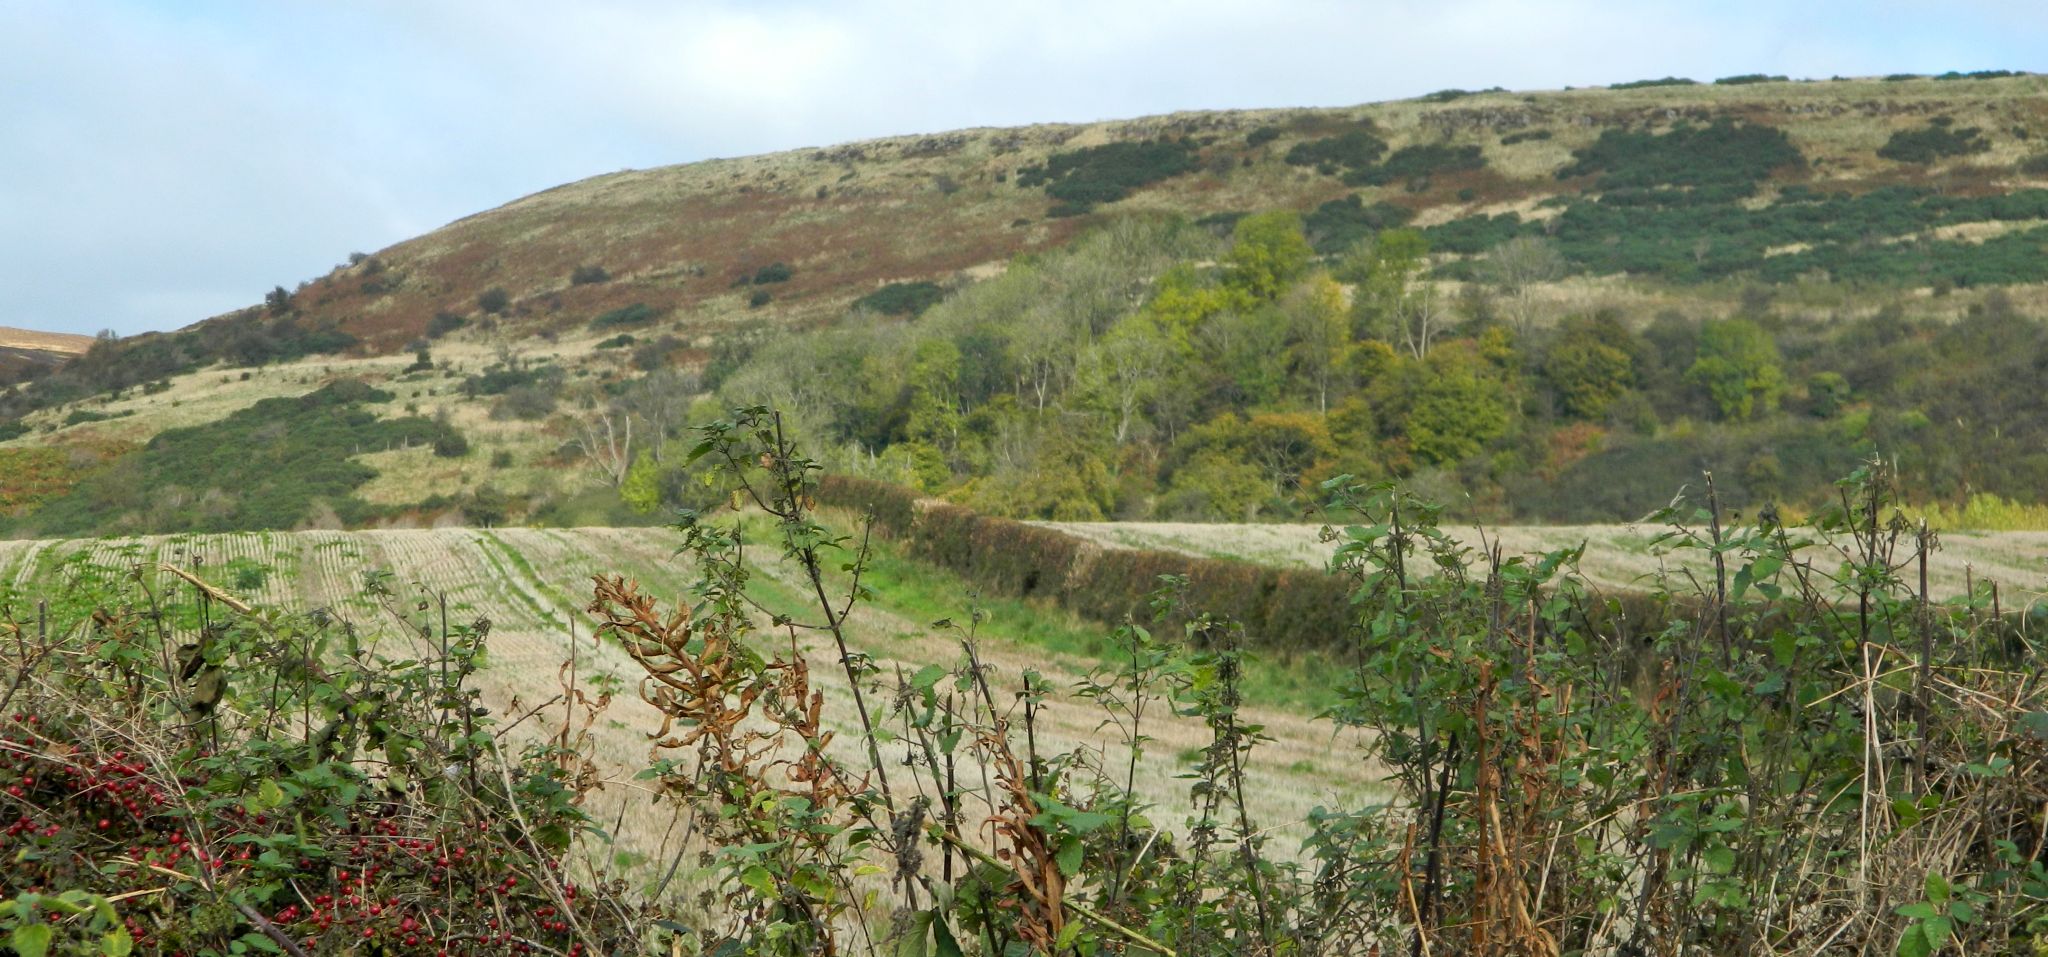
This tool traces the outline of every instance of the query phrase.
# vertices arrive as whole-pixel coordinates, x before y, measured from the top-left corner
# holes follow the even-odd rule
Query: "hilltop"
[[[167,503],[114,492],[135,475],[165,476],[157,436],[178,428],[185,447],[246,447],[272,439],[235,411],[360,377],[352,408],[388,425],[319,454],[354,463],[272,522],[623,521],[622,498],[644,507],[690,500],[688,470],[667,454],[682,425],[736,402],[775,402],[838,468],[890,479],[1016,517],[1217,519],[1296,516],[1336,472],[1417,480],[1486,520],[1628,521],[1711,467],[1730,503],[1823,502],[1828,483],[1871,455],[1901,455],[1910,492],[1931,502],[2036,501],[2046,465],[2027,453],[2039,399],[2005,387],[2025,379],[2048,295],[2048,78],[1998,74],[1818,81],[1669,79],[1556,92],[1458,91],[1360,107],[1197,112],[1129,120],[909,136],[598,176],[520,199],[348,262],[246,309],[174,331],[102,343],[31,386],[0,393],[0,455],[35,459],[34,488],[0,488],[0,509],[25,513],[78,487],[104,497],[60,507],[128,531],[226,528],[241,512],[191,474]],[[25,529],[78,534],[84,526],[48,521]]]

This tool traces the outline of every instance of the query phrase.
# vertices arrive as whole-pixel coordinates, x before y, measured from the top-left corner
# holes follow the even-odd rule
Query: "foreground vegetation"
[[[762,555],[759,516],[686,513],[679,527],[698,583],[673,604],[628,579],[600,574],[591,607],[609,654],[645,673],[633,711],[609,712],[605,682],[587,686],[580,652],[562,669],[557,700],[491,714],[474,686],[489,671],[490,623],[444,624],[436,602],[384,584],[380,615],[260,612],[190,569],[153,567],[141,577],[83,559],[59,582],[6,598],[8,758],[22,773],[4,888],[16,951],[338,952],[1195,954],[1900,952],[2031,953],[2048,942],[2048,867],[2040,835],[2048,741],[2039,638],[1998,609],[1989,589],[1932,601],[1917,573],[1936,540],[1897,517],[1887,474],[1860,470],[1807,525],[1737,524],[1713,497],[1666,512],[1669,547],[1700,550],[1714,572],[1660,590],[1661,614],[1617,613],[1573,575],[1574,552],[1468,560],[1437,527],[1438,510],[1396,489],[1339,478],[1326,484],[1354,631],[1319,653],[1340,689],[1326,716],[1354,764],[1386,779],[1386,797],[1329,804],[1292,821],[1263,818],[1254,761],[1270,744],[1245,695],[1246,631],[1206,610],[1218,599],[1171,580],[1112,637],[1110,657],[1069,690],[1031,673],[1008,685],[989,667],[996,648],[969,600],[936,629],[953,641],[954,663],[891,671],[856,647],[869,539],[831,533],[811,513],[819,466],[793,449],[777,416],[757,408],[704,428],[691,454],[714,480],[768,517],[773,545]],[[610,713],[654,735],[640,781],[669,825],[644,870],[612,853],[622,822],[590,811],[602,777],[587,750]],[[1201,729],[1173,809],[1137,781],[1140,763],[1170,725]],[[1043,734],[1061,711],[1103,726],[1107,737],[1066,747]],[[542,713],[529,751],[507,733]]]

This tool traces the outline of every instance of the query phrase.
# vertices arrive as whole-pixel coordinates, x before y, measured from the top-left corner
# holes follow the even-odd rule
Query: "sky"
[[[265,290],[321,275],[355,251],[370,252],[542,189],[610,171],[965,127],[1125,118],[1187,109],[1349,105],[1456,88],[1552,89],[1673,75],[1703,79],[1754,72],[1810,77],[1982,69],[2048,70],[2048,5],[2031,0],[1799,0],[1552,0],[1233,0],[357,0],[344,3],[289,0],[0,0],[0,325],[84,333],[172,329],[259,301]]]

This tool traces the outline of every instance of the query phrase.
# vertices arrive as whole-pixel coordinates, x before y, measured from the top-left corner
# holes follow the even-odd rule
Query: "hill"
[[[1832,481],[1875,455],[1895,460],[1913,496],[1930,504],[2037,503],[2048,480],[2035,375],[2048,294],[2048,79],[2005,75],[1811,81],[1657,82],[1555,92],[1460,91],[1348,108],[1208,112],[1089,124],[960,131],[608,174],[533,195],[349,262],[247,309],[170,332],[101,343],[33,385],[0,392],[0,452],[41,478],[0,495],[22,534],[79,530],[36,510],[103,513],[59,499],[104,467],[150,470],[154,437],[353,376],[390,395],[361,407],[382,419],[433,418],[463,441],[326,448],[373,473],[354,494],[375,510],[333,501],[265,524],[472,521],[611,522],[693,498],[679,430],[734,404],[774,403],[832,464],[1023,518],[1282,519],[1316,503],[1315,482],[1341,472],[1417,482],[1475,520],[1600,522],[1633,519],[1711,469],[1728,505],[1824,501]],[[210,529],[182,507],[114,510],[105,531]],[[168,479],[195,496],[234,494],[195,473]]]

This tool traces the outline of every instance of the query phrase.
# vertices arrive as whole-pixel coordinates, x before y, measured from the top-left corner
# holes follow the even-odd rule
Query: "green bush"
[[[650,324],[658,318],[658,313],[651,307],[643,303],[637,303],[607,311],[592,319],[588,325],[591,330],[596,331],[624,327],[636,327]]]
[[[793,268],[784,263],[777,262],[762,267],[753,273],[750,280],[753,285],[765,285],[786,282],[793,276]]]
[[[428,338],[439,338],[464,327],[468,322],[466,317],[447,311],[442,311],[436,313],[429,321],[425,331]]]
[[[1604,130],[1593,145],[1574,151],[1574,162],[1556,172],[1559,180],[1598,174],[1597,188],[1601,190],[1648,189],[1666,187],[1717,188],[1730,191],[1737,198],[1751,194],[1756,186],[1780,168],[1804,166],[1804,158],[1781,130],[1771,126],[1722,120],[1703,127],[1680,123],[1665,134],[1609,128]]]
[[[1948,118],[1938,118],[1921,129],[1896,131],[1876,153],[1879,157],[1902,163],[1924,165],[1949,157],[1970,155],[1987,151],[1991,146],[1976,127],[1956,128]]]
[[[570,278],[571,285],[582,285],[603,283],[611,278],[607,270],[603,266],[592,264],[578,265],[572,270]]]
[[[495,315],[502,314],[509,308],[511,301],[510,293],[502,287],[493,286],[479,293],[476,301],[479,309],[485,313]]]
[[[1279,127],[1269,125],[1258,127],[1247,134],[1245,142],[1247,146],[1257,148],[1278,139],[1281,134]]]
[[[1484,168],[1485,162],[1480,147],[1473,145],[1453,146],[1445,144],[1427,144],[1404,147],[1394,151],[1379,165],[1350,171],[1343,178],[1348,185],[1382,185],[1400,180],[1412,180],[1437,174]]]
[[[350,523],[366,520],[373,510],[351,493],[376,474],[352,456],[378,449],[460,442],[452,427],[416,416],[382,421],[362,405],[396,398],[355,380],[341,380],[301,397],[265,399],[211,424],[162,431],[143,448],[117,458],[106,471],[90,477],[11,523],[12,527],[49,535],[280,529],[300,524],[321,501]]]
[[[1316,252],[1325,255],[1339,254],[1382,230],[1401,227],[1414,217],[1414,213],[1406,208],[1382,201],[1367,206],[1358,195],[1323,203],[1303,219],[1303,230]]]
[[[1388,144],[1369,129],[1359,129],[1336,135],[1298,143],[1287,152],[1283,160],[1290,165],[1315,167],[1325,174],[1366,170],[1371,167],[1388,151]]]
[[[1686,78],[1668,76],[1660,79],[1648,79],[1611,84],[1609,88],[1615,90],[1623,90],[1675,86],[1686,86],[1699,85],[1698,81]]]
[[[1719,78],[1713,81],[1715,85],[1744,85],[1775,82],[1788,82],[1789,78],[1783,75],[1770,75],[1758,73],[1751,73]]]
[[[1018,172],[1018,184],[1023,187],[1043,186],[1048,196],[1061,202],[1054,215],[1084,212],[1094,206],[1123,199],[1136,189],[1196,170],[1198,166],[1195,147],[1185,140],[1161,140],[1111,143],[1052,155],[1044,165],[1025,167]]]
[[[943,299],[945,294],[943,288],[933,283],[920,281],[891,283],[861,297],[852,304],[852,309],[873,311],[882,315],[916,317]]]

